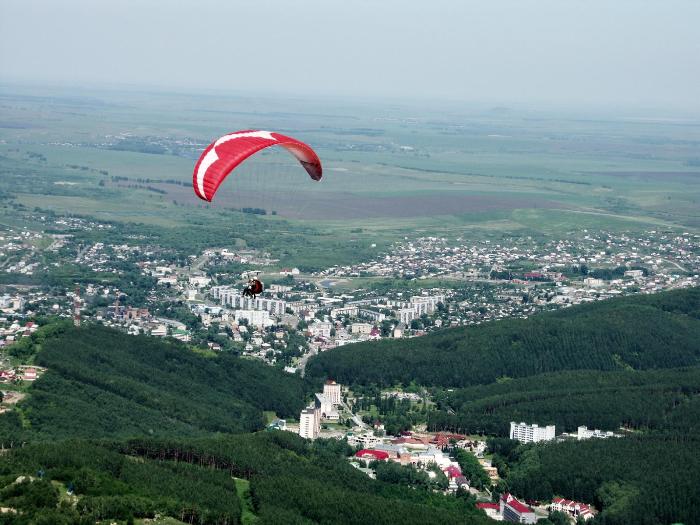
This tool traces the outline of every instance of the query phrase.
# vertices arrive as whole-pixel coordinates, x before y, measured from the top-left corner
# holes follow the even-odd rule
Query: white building
[[[239,321],[242,319],[246,319],[250,325],[262,328],[273,325],[275,323],[270,319],[268,311],[250,310],[237,310],[235,313],[235,320]]]
[[[577,440],[584,440],[594,438],[603,439],[611,437],[621,437],[610,431],[602,431],[598,429],[589,430],[586,426],[579,426],[577,430]]]
[[[351,333],[356,334],[364,334],[369,335],[373,327],[370,323],[351,323]]]
[[[320,411],[320,415],[322,419],[333,421],[339,421],[339,413],[335,408],[331,400],[321,393],[315,393],[315,408]]]
[[[264,310],[269,312],[274,315],[281,315],[285,313],[288,304],[282,300],[271,298],[259,297],[254,299],[251,297],[244,297],[240,290],[225,286],[211,288],[211,295],[225,305],[230,306],[235,309],[254,310]]]
[[[309,332],[314,336],[321,336],[327,338],[331,337],[331,332],[333,325],[329,322],[316,322],[308,326]]]
[[[419,316],[414,308],[403,308],[398,310],[396,316],[400,323],[404,324],[409,325],[412,320],[418,318]]]
[[[316,439],[320,433],[320,412],[318,408],[314,407],[309,407],[301,411],[300,415],[299,434],[302,438],[311,439]]]
[[[325,397],[329,400],[332,405],[341,405],[341,385],[332,380],[328,380],[324,385],[323,393]]]
[[[339,307],[331,309],[331,319],[335,319],[339,316],[345,316],[356,317],[358,314],[358,310],[359,310],[357,306],[347,306],[343,307]]]
[[[555,425],[549,425],[541,428],[536,424],[529,425],[523,422],[520,423],[510,422],[510,439],[518,440],[522,443],[539,442],[553,440],[555,437]]]

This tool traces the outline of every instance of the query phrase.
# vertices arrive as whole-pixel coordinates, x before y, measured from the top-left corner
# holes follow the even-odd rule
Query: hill
[[[537,315],[527,319],[510,319],[474,326],[449,329],[420,338],[350,345],[331,350],[311,359],[307,366],[307,375],[315,378],[332,377],[343,383],[387,385],[417,383],[423,385],[458,387],[490,383],[507,378],[522,378],[544,373],[568,370],[639,370],[693,366],[700,360],[700,290],[696,288],[644,296],[634,296],[593,303]]]
[[[555,424],[558,432],[575,432],[579,425],[602,429],[614,430],[621,426],[633,429],[672,429],[693,434],[700,429],[700,367],[675,369],[607,371],[578,370],[550,373],[485,385],[439,391],[435,395],[437,409],[428,413],[428,427],[434,430],[448,430],[464,433],[479,433],[508,436],[510,421],[537,422],[541,425]]]
[[[603,511],[595,523],[610,525],[664,524],[675,523],[700,524],[700,493],[697,489],[700,479],[700,456],[697,452],[700,441],[695,434],[668,432],[655,432],[619,439],[593,439],[581,442],[574,441],[519,447],[509,454],[507,466],[498,469],[505,475],[507,487],[515,493],[529,499],[548,499],[556,495],[593,504]]]
[[[228,525],[241,522],[241,507],[248,507],[247,523],[272,524],[346,523],[351,524],[448,524],[479,525],[491,522],[474,508],[471,501],[372,480],[346,462],[347,445],[333,440],[309,442],[289,433],[276,431],[248,435],[186,441],[145,439],[119,442],[94,442],[75,440],[56,443],[40,443],[13,450],[0,465],[0,505],[23,511],[23,515],[5,523],[37,523],[36,518],[44,519],[43,523],[93,523],[106,520],[168,516],[189,523]],[[65,495],[66,487],[74,488],[73,496]],[[43,479],[28,480],[42,471]],[[59,498],[75,504],[59,505]]]
[[[257,362],[241,359],[231,355],[205,356],[195,353],[182,343],[143,336],[130,336],[108,328],[90,325],[79,329],[71,327],[58,330],[42,342],[35,358],[35,363],[49,370],[30,387],[28,399],[18,406],[24,425],[34,436],[52,439],[70,437],[196,436],[254,431],[263,427],[263,410],[275,411],[281,417],[296,416],[303,406],[306,392],[300,379]],[[12,416],[0,418],[6,426],[12,426]]]

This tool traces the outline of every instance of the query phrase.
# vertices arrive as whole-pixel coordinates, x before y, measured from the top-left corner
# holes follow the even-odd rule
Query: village
[[[494,520],[533,524],[553,511],[564,513],[573,523],[594,518],[597,512],[592,506],[585,503],[556,498],[550,502],[522,501],[507,492],[499,494],[494,490],[500,479],[497,467],[493,465],[485,437],[439,432],[428,432],[423,425],[396,435],[389,434],[379,419],[367,423],[358,409],[357,399],[352,391],[332,380],[327,380],[323,386],[323,391],[315,394],[313,402],[300,413],[298,423],[277,419],[270,422],[268,429],[298,433],[301,437],[312,440],[321,438],[344,439],[357,450],[349,459],[352,465],[372,478],[387,475],[386,468],[393,476],[413,476],[413,480],[420,479],[433,490],[455,495],[472,495],[476,500],[476,505]],[[509,438],[524,444],[554,441],[620,438],[622,434],[579,426],[575,434],[564,433],[557,435],[554,425],[541,427],[536,424],[512,422]],[[418,401],[422,398],[417,394],[397,391],[387,395]],[[399,470],[399,465],[409,471]]]

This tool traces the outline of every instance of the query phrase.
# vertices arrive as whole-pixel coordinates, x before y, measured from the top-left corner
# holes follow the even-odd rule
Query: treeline
[[[639,371],[632,370],[611,372],[586,371],[566,371],[441,392],[434,394],[438,409],[428,413],[428,427],[432,430],[447,430],[463,433],[480,433],[490,435],[508,435],[510,421],[536,422],[541,425],[555,424],[558,432],[575,432],[579,425],[608,430],[617,430],[621,425],[633,429],[653,429],[672,428],[689,432],[700,432],[700,415],[697,411],[700,404],[700,367]]]
[[[582,442],[568,442],[522,447],[510,452],[506,470],[506,488],[524,498],[546,500],[556,495],[593,504],[602,511],[595,524],[615,525],[662,524],[677,523],[700,524],[700,459],[700,440],[696,434],[668,432],[605,440],[594,439]]]
[[[49,369],[31,388],[30,396],[17,407],[25,417],[25,425],[20,429],[9,419],[0,416],[0,434],[7,441],[19,442],[28,430],[36,438],[145,436],[188,436],[253,431],[263,427],[262,410],[274,411],[281,417],[296,417],[303,406],[307,393],[302,380],[257,362],[226,355],[210,358],[194,353],[182,343],[143,336],[131,336],[104,327],[87,325],[79,329],[63,325],[50,337],[45,337],[43,330],[33,349],[31,339],[25,352],[34,353],[39,346],[34,362]],[[15,435],[19,429],[23,436]]]
[[[470,502],[425,490],[417,490],[371,479],[350,465],[346,458],[351,451],[344,442],[321,440],[311,443],[287,432],[264,432],[258,434],[192,441],[133,440],[126,442],[100,442],[72,441],[60,443],[32,445],[10,452],[0,467],[0,504],[7,507],[11,504],[29,514],[8,523],[31,523],[30,516],[51,515],[56,523],[93,523],[97,520],[140,518],[150,518],[157,514],[169,516],[188,523],[239,523],[240,508],[232,476],[249,480],[250,498],[259,523],[420,524],[485,524],[489,522]],[[8,493],[17,491],[15,480],[20,476],[33,476],[35,480],[18,489],[26,493],[33,484],[34,492],[47,492],[46,483],[50,481],[56,486],[72,488],[77,499],[75,506],[58,504],[56,497],[35,498],[32,505],[20,503]],[[40,471],[42,480],[35,478]]]
[[[500,379],[525,377],[564,370],[610,370],[672,368],[697,365],[700,357],[700,289],[694,288],[652,295],[634,296],[598,302],[542,314],[525,319],[508,319],[476,326],[449,329],[420,338],[351,345],[325,352],[311,359],[307,366],[307,375],[318,378],[333,377],[342,383],[388,385],[416,383],[424,385],[458,387],[490,383]]]

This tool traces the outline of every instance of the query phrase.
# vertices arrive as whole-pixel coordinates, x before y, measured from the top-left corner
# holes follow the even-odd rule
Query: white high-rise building
[[[261,328],[268,326],[274,325],[274,321],[270,319],[268,311],[254,310],[237,310],[235,313],[235,320],[239,321],[242,319],[247,319],[249,324],[256,327]]]
[[[520,423],[510,422],[510,439],[518,440],[522,443],[539,442],[553,440],[555,437],[555,425],[549,425],[542,428],[536,424],[529,425],[523,422]]]
[[[341,385],[332,380],[328,380],[324,385],[323,392],[324,396],[334,405],[341,405]]]
[[[302,438],[315,439],[319,436],[320,430],[320,409],[313,406],[310,406],[300,412],[299,434]]]

